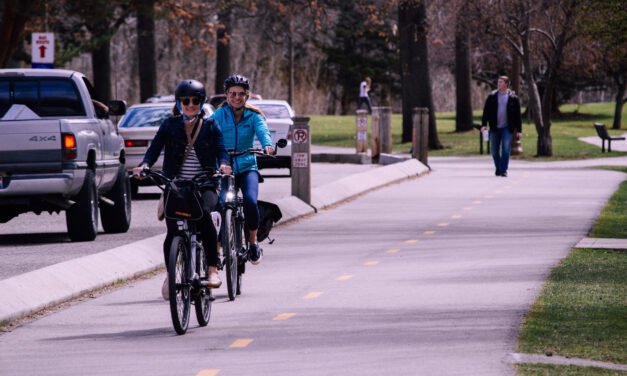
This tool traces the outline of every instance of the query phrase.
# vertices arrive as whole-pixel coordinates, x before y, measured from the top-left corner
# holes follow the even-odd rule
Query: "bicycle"
[[[228,296],[231,301],[235,300],[236,296],[241,294],[242,280],[242,275],[245,271],[245,265],[248,260],[248,237],[246,232],[243,205],[243,198],[239,188],[235,183],[235,179],[234,175],[223,175],[226,179],[226,187],[222,187],[226,192],[222,209],[222,215],[221,240],[223,252],[223,259],[219,266],[219,270],[226,266],[226,274],[227,290]],[[241,151],[228,150],[231,166],[236,157],[247,153],[259,155],[266,155],[263,150],[256,148],[252,148]],[[279,139],[275,146],[275,155],[277,149],[287,146],[287,140]]]
[[[166,217],[177,220],[178,230],[171,243],[167,267],[169,294],[169,302],[172,321],[176,333],[180,335],[185,334],[188,328],[191,304],[193,302],[198,323],[202,328],[208,324],[211,313],[211,306],[213,299],[212,290],[208,287],[208,260],[201,241],[197,220],[201,218],[203,214],[200,192],[203,188],[216,186],[215,176],[204,173],[196,175],[192,180],[170,179],[161,172],[146,168],[141,172],[142,176],[151,178],[154,182],[166,195]],[[166,185],[169,190],[166,193]]]

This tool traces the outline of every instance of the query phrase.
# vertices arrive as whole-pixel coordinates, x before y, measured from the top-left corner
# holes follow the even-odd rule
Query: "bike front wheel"
[[[171,316],[174,328],[177,333],[181,335],[186,333],[189,323],[191,300],[190,292],[191,286],[188,280],[188,275],[187,271],[188,263],[188,253],[187,245],[184,238],[180,236],[174,236],[170,249],[168,266],[169,300]]]
[[[195,290],[194,303],[196,316],[199,326],[203,327],[207,325],[209,321],[211,312],[212,296],[211,288],[209,289],[204,286],[199,285]],[[196,270],[202,284],[207,282],[209,273],[208,270],[208,261],[206,253],[203,247],[198,247],[197,263]]]
[[[234,300],[237,294],[238,266],[238,249],[236,240],[235,223],[235,218],[233,214],[233,210],[228,207],[225,211],[223,220],[222,243],[223,250],[226,268],[227,289],[229,300]]]

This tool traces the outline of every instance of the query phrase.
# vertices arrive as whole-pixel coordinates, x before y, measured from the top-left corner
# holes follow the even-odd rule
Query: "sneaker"
[[[503,177],[507,177],[508,175],[507,171],[503,172],[502,172],[500,176]]]
[[[161,291],[162,297],[164,300],[168,301],[169,299],[169,284],[167,274],[166,277],[163,283]]]
[[[250,262],[254,265],[258,265],[261,261],[263,257],[263,251],[261,247],[257,244],[250,244],[248,253]]]
[[[221,286],[222,282],[219,277],[217,272],[212,272],[214,273],[210,273],[208,279],[208,283],[207,287],[210,288],[218,288]]]

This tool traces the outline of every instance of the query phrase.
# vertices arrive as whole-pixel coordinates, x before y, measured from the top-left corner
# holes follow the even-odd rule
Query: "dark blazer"
[[[521,125],[522,126],[520,103],[514,91],[508,90],[507,113],[507,122],[509,130],[513,133],[522,131]],[[486,100],[483,112],[482,121],[482,126],[486,126],[488,123],[491,131],[497,129],[498,94],[498,89],[490,93]]]
[[[179,115],[165,118],[145,154],[142,164],[146,164],[152,166],[158,159],[161,152],[165,146],[163,166],[163,173],[167,176],[171,178],[175,177],[181,168],[187,144],[187,138],[183,124],[183,117]],[[229,158],[224,145],[222,133],[213,119],[203,119],[200,130],[194,145],[194,149],[203,169],[206,171],[216,170],[220,165],[224,164],[228,165]]]

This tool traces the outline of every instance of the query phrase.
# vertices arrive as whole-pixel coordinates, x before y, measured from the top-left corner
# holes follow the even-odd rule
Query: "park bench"
[[[609,142],[608,143],[608,152],[611,152],[611,141],[621,140],[625,140],[625,137],[611,137],[608,132],[604,124],[602,123],[594,123],[594,126],[598,135],[602,140],[602,152],[605,152],[605,141]]]

